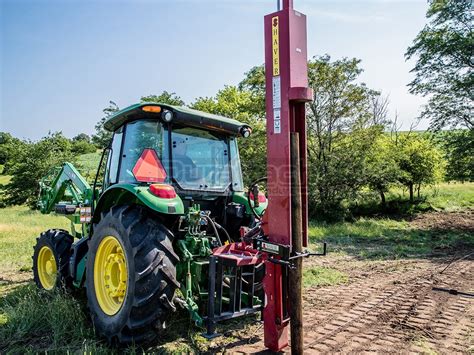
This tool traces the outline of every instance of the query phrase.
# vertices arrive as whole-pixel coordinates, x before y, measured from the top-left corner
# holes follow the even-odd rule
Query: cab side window
[[[120,159],[121,150],[123,133],[123,126],[114,132],[112,144],[111,151],[109,155],[108,174],[108,185],[116,184],[118,180],[118,171]]]

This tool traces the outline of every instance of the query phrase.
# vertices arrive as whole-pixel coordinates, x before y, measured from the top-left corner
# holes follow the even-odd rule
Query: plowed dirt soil
[[[304,290],[304,310],[305,354],[330,353],[407,353],[474,354],[474,254],[474,250],[459,250],[454,257],[379,261],[363,261],[348,257],[329,257],[310,262],[314,264],[327,266],[346,272],[349,276],[349,282],[343,285],[327,287],[311,287]],[[430,229],[443,228],[459,228],[466,231],[474,231],[472,214],[464,215],[435,213],[426,215],[411,222],[418,227],[429,226]],[[262,325],[255,325],[254,330],[238,336],[240,340],[219,349],[229,353],[264,353],[263,334]],[[464,295],[452,293],[442,290],[454,290],[469,294]],[[473,255],[466,257],[471,251]]]

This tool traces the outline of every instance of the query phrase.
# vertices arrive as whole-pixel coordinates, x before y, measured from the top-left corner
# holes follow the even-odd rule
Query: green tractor
[[[209,262],[216,249],[224,253],[247,233],[260,234],[261,217],[267,205],[266,197],[254,187],[250,193],[244,192],[237,142],[237,137],[248,137],[252,131],[249,126],[232,119],[185,108],[156,103],[135,104],[109,117],[104,127],[113,133],[112,142],[104,151],[92,187],[69,162],[54,169],[40,183],[39,207],[42,213],[56,212],[71,219],[71,231],[53,229],[41,234],[34,249],[33,262],[34,280],[39,288],[51,290],[63,285],[76,288],[86,287],[88,306],[96,332],[112,343],[125,344],[152,341],[164,327],[171,312],[178,306],[186,308],[195,324],[202,325],[209,319],[208,306],[212,309],[212,319],[226,319],[260,310],[263,303],[262,281],[265,273],[262,260],[247,262],[230,273],[221,265],[216,275],[215,266],[210,273]],[[219,311],[214,308],[217,301]],[[209,286],[212,290],[211,303]]]

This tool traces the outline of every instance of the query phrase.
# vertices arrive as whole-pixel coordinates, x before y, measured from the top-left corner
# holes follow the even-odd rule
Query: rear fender
[[[101,213],[108,210],[114,206],[126,204],[138,204],[149,208],[152,210],[161,214],[178,216],[184,214],[184,206],[181,198],[177,196],[173,198],[161,198],[151,193],[148,186],[142,186],[131,184],[115,184],[107,189],[100,197],[98,202],[95,208],[92,222],[97,223],[100,219]]]

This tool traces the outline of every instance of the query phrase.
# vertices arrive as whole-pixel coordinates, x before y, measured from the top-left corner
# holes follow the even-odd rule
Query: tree
[[[3,164],[4,166],[2,173],[6,175],[10,173],[10,169],[14,162],[15,158],[24,147],[25,146],[25,142],[17,138],[11,136],[11,134],[3,132],[0,132],[0,164]]]
[[[474,44],[474,38],[472,30],[472,0],[430,0],[427,17],[430,21],[417,36],[405,55],[407,59],[417,57],[416,66],[411,70],[416,74],[415,78],[409,85],[411,93],[429,96],[429,100],[422,113],[421,117],[431,119],[431,129],[438,130],[444,127],[464,126],[470,129],[474,129],[472,88],[474,83],[472,52]]]
[[[182,97],[177,96],[175,92],[171,93],[164,91],[159,95],[150,95],[141,97],[140,101],[143,103],[149,102],[167,104],[174,106],[185,106],[185,102],[180,98]]]
[[[379,106],[386,105],[383,99],[378,98],[380,94],[356,82],[362,71],[359,59],[344,59],[332,61],[329,55],[314,57],[308,64],[309,85],[314,91],[313,101],[308,104],[307,122],[308,126],[308,155],[309,201],[312,214],[321,217],[332,218],[341,218],[346,212],[342,202],[356,196],[361,187],[367,185],[365,174],[365,168],[368,152],[372,150],[375,139],[381,134],[386,111]]]
[[[12,154],[12,150],[19,144],[20,144],[20,140],[16,138],[13,137],[10,133],[4,132],[0,132],[0,164],[5,165]]]
[[[72,146],[71,150],[73,154],[77,155],[90,153],[94,153],[97,149],[95,145],[91,143],[91,139],[88,134],[83,133],[81,133],[72,138]]]
[[[265,81],[265,70],[263,65],[259,65],[261,66],[256,66],[246,73],[245,74],[245,78],[240,82],[238,87],[242,91],[246,91],[250,93],[251,97],[251,103],[248,107],[251,113],[259,117],[264,118],[266,114],[265,99],[266,90]]]
[[[9,155],[8,150],[10,145],[13,138],[9,133],[4,132],[0,132],[0,164],[4,165],[5,164],[7,160]]]
[[[442,149],[444,150],[447,163],[446,170],[446,180],[469,181],[474,181],[474,130],[453,130],[451,131],[444,131],[439,133],[440,137],[437,138],[440,142]]]
[[[71,152],[76,155],[78,155],[92,153],[96,152],[97,149],[95,145],[88,142],[84,140],[80,140],[76,141],[73,140],[72,143]]]
[[[108,107],[103,110],[104,115],[101,119],[95,126],[96,134],[92,136],[92,141],[97,147],[101,149],[106,148],[109,144],[112,138],[112,132],[107,131],[104,127],[104,123],[114,114],[119,111],[119,107],[111,100]]]
[[[364,171],[367,184],[370,189],[379,193],[382,208],[386,206],[386,199],[385,195],[393,185],[397,183],[401,174],[397,159],[397,155],[394,143],[388,135],[381,132],[376,138],[371,148],[371,150],[367,152],[367,158]]]
[[[417,189],[418,199],[420,196],[420,190],[423,185],[433,184],[442,180],[444,175],[445,163],[441,151],[431,142],[429,138],[425,137],[420,134],[410,132],[398,138],[397,151],[398,162],[401,172],[399,181],[409,189],[410,202],[414,203],[414,189]]]
[[[26,203],[32,207],[35,207],[39,190],[39,180],[53,167],[62,165],[65,161],[73,161],[73,156],[71,153],[71,141],[63,136],[60,131],[55,133],[51,133],[37,142],[25,142],[20,149],[16,150],[14,155],[9,161],[9,173],[12,177],[11,181],[3,187],[2,196],[2,203],[8,205],[18,205]]]
[[[88,143],[92,142],[90,136],[84,133],[80,133],[72,138],[72,140],[73,142],[84,141]]]

